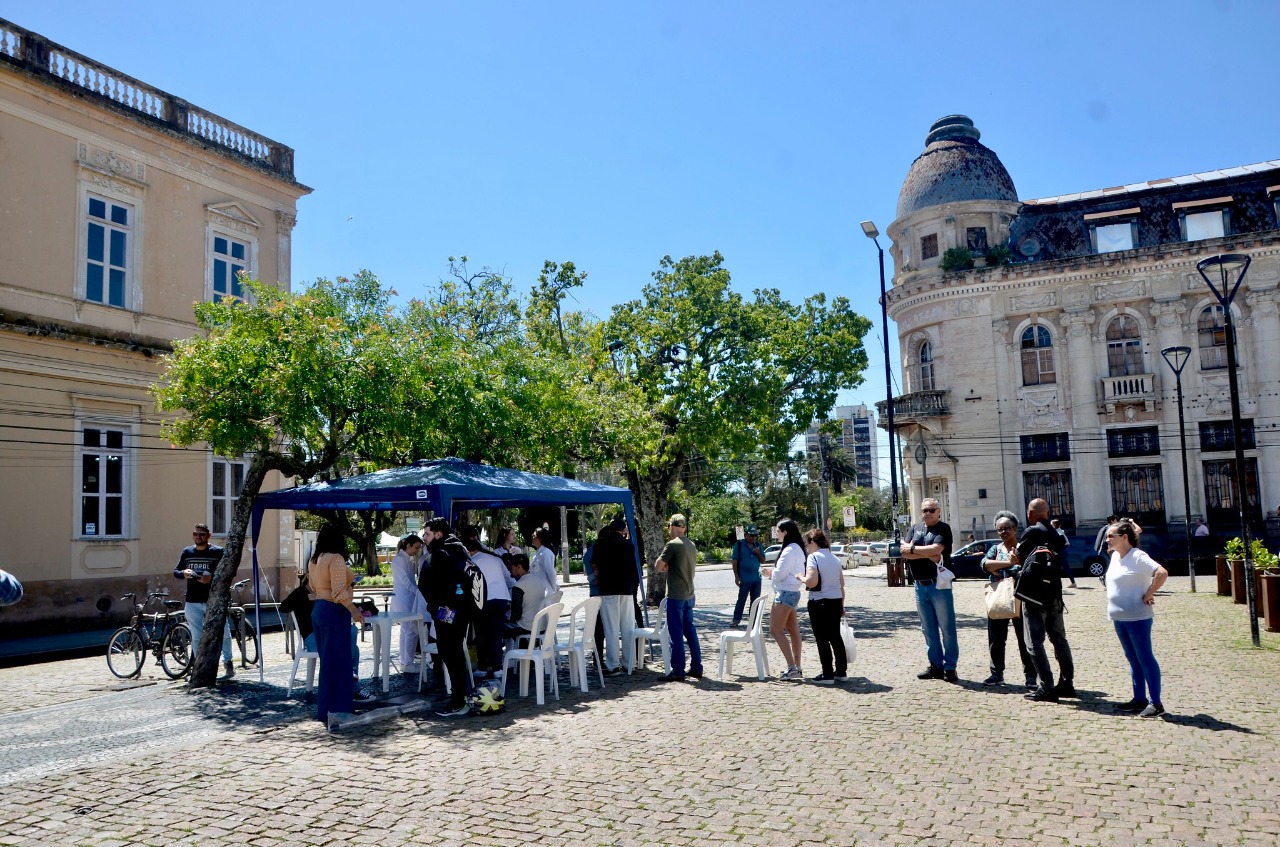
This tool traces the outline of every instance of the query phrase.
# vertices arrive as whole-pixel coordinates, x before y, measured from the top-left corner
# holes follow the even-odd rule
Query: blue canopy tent
[[[263,514],[267,509],[382,511],[426,511],[453,520],[458,509],[520,508],[543,505],[566,506],[621,504],[631,536],[636,539],[633,499],[629,489],[487,465],[451,458],[416,462],[413,466],[388,469],[353,477],[260,493],[253,504],[251,529],[255,613],[260,615],[258,542]],[[636,565],[640,586],[643,591],[643,570],[637,552]],[[265,674],[260,662],[260,678]]]

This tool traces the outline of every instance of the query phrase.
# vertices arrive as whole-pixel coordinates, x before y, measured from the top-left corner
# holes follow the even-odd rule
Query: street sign
[[[850,505],[843,508],[843,520],[845,528],[852,528],[857,526],[855,508],[854,506]]]

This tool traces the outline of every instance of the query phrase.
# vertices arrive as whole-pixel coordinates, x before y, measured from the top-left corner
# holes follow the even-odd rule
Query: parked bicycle
[[[107,661],[110,671],[119,678],[126,679],[139,677],[148,652],[152,652],[165,674],[175,680],[188,673],[192,653],[191,632],[183,618],[182,602],[167,600],[168,592],[149,593],[144,603],[134,603],[134,613],[128,626],[122,627],[114,632],[107,647]],[[145,608],[154,599],[163,599],[163,612],[146,614]],[[127,593],[120,599],[135,602],[136,593]]]
[[[246,579],[233,584],[238,604],[229,606],[228,615],[233,642],[238,646],[241,659],[242,669],[258,663],[258,645],[255,627],[248,617],[242,596],[242,591],[252,580]]]

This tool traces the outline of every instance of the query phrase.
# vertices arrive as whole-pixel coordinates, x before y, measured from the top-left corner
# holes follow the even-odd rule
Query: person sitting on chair
[[[527,556],[523,554],[516,554],[510,557],[509,569],[516,582],[511,591],[510,620],[504,627],[504,634],[507,638],[517,640],[530,635],[533,619],[542,608],[547,591],[545,580],[539,576],[530,572],[530,564]]]

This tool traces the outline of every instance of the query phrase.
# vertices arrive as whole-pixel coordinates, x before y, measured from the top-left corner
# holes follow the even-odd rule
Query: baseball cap
[[[753,524],[748,524],[745,529],[745,535],[758,535],[758,528]]]

